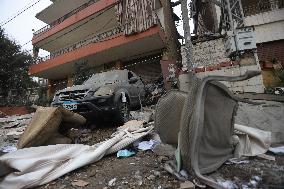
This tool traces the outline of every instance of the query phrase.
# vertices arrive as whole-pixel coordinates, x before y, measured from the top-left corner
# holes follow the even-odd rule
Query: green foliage
[[[0,29],[0,86],[0,94],[4,99],[8,99],[9,95],[15,98],[22,98],[28,95],[27,94],[28,89],[33,87],[37,84],[29,77],[28,72],[29,67],[34,61],[32,56],[27,53],[22,51],[20,46],[14,41],[10,39],[5,35],[4,31],[1,27]]]

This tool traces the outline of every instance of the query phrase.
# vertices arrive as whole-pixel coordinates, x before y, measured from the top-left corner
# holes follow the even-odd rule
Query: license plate
[[[64,102],[63,105],[64,108],[68,110],[76,110],[77,108],[77,103],[73,102]]]

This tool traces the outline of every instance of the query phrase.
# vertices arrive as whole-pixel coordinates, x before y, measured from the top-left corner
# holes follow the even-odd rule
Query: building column
[[[55,92],[54,84],[53,80],[49,79],[48,80],[48,84],[47,97],[48,99],[52,98]]]

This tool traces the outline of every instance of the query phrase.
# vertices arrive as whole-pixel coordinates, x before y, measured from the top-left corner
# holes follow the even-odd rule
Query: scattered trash
[[[71,183],[73,187],[74,186],[75,188],[75,186],[82,187],[86,186],[90,183],[82,180],[73,180],[75,181]]]
[[[153,126],[143,127],[143,126],[137,130],[132,132],[120,131],[117,132],[109,139],[91,146],[80,144],[63,144],[44,146],[20,149],[16,151],[0,156],[0,169],[8,170],[8,173],[2,176],[9,175],[5,177],[1,177],[1,188],[17,188],[34,187],[48,183],[63,175],[88,164],[97,162],[106,155],[114,153],[128,146],[137,140],[144,137],[153,131]],[[16,170],[17,174],[13,174]],[[51,158],[54,161],[50,161]],[[142,181],[142,179],[138,182]]]
[[[17,147],[16,147],[12,145],[10,146],[6,146],[1,149],[2,152],[7,153],[13,152],[17,150]]]
[[[140,176],[140,171],[136,171],[134,174],[134,179],[135,177],[138,186],[141,186],[143,183],[143,179],[141,175]]]
[[[135,153],[135,152],[130,151],[126,149],[122,150],[119,150],[117,153],[117,157],[130,157],[136,154]]]
[[[188,181],[186,181],[180,184],[180,189],[194,189],[195,187],[195,186],[192,182]]]
[[[154,110],[153,109],[149,109],[143,108],[143,111],[132,111],[130,112],[131,118],[137,120],[142,121],[146,123],[150,123],[148,122],[153,121]]]
[[[145,103],[148,105],[156,104],[159,99],[166,91],[164,85],[164,81],[162,76],[155,81],[150,84],[148,84],[145,86],[146,96]]]
[[[179,172],[181,176],[182,175],[184,178],[188,179],[189,177],[189,176],[186,170],[182,169],[184,170],[182,170]]]
[[[257,188],[257,187],[259,183],[262,179],[258,176],[253,176],[249,183],[248,182],[248,186],[250,186],[250,188]]]
[[[269,150],[270,151],[274,153],[275,154],[279,155],[283,155],[284,153],[284,146],[279,146],[281,147],[270,147]]]
[[[114,178],[112,179],[108,182],[108,186],[115,186],[116,182],[116,180],[118,179]]]
[[[159,142],[151,139],[150,141],[143,141],[139,143],[138,148],[140,150],[144,150],[142,151],[149,150],[153,150],[158,143],[159,145]]]
[[[217,180],[218,183],[222,186],[227,189],[237,189],[238,187],[233,181],[229,180],[221,181],[222,180]]]

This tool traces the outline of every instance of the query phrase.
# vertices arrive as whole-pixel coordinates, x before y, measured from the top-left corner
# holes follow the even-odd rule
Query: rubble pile
[[[104,157],[96,163],[90,164],[66,174],[57,179],[38,187],[47,189],[64,188],[142,188],[202,188],[206,186],[193,175],[184,170],[176,171],[175,163],[176,155],[176,147],[168,144],[163,144],[156,132],[152,133],[123,148],[117,152]],[[265,157],[274,157],[271,159],[260,157],[245,157],[238,159],[230,159],[215,172],[207,175],[222,186],[229,189],[240,188],[265,188],[281,186],[283,183],[284,163],[282,148],[271,148],[271,151],[267,152]],[[142,110],[132,111],[130,116],[133,120],[118,129],[115,127],[100,127],[95,130],[88,129],[81,127],[70,129],[66,135],[79,145],[83,144],[91,146],[105,141],[114,136],[113,134],[123,130],[130,126],[134,129],[138,126],[146,127],[153,125],[153,121],[155,112],[154,108],[143,108]],[[0,130],[6,133],[12,129],[17,131],[24,130],[34,114],[25,116],[8,117],[2,119]],[[243,103],[238,111],[239,115],[243,114],[253,108],[269,111],[272,117],[282,111],[283,104],[280,103],[271,105],[244,106]],[[12,152],[18,149],[13,148],[17,142],[17,138],[9,139],[5,136],[1,135],[0,139],[6,138],[5,141],[10,142],[10,148],[6,148],[5,153]],[[237,122],[243,124],[244,119],[237,118]],[[1,145],[5,144],[1,140]],[[275,106],[281,109],[275,109]]]
[[[149,106],[157,103],[157,102],[162,95],[166,93],[166,92],[163,79],[161,76],[159,79],[153,82],[146,85],[145,84],[145,89],[146,95],[145,104]]]
[[[16,149],[16,145],[20,136],[24,131],[27,126],[30,122],[34,114],[32,113],[33,114],[22,115],[18,116],[18,115],[11,116],[7,116],[0,118],[0,154],[10,149]]]

